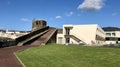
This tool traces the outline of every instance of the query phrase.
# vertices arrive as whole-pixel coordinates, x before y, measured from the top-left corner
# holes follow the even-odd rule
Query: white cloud
[[[21,21],[24,22],[30,22],[30,20],[26,18],[22,18]]]
[[[63,17],[59,16],[56,16],[56,19],[61,19]]]
[[[79,5],[77,9],[80,9],[86,11],[95,11],[100,10],[104,5],[104,1],[106,0],[84,0],[82,4]]]
[[[66,13],[66,16],[71,16],[75,13],[71,11],[71,13],[70,11],[67,15]]]

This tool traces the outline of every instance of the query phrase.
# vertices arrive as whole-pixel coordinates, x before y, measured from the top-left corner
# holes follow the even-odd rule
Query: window
[[[70,28],[66,28],[66,35],[70,35]]]
[[[114,33],[112,33],[112,36],[116,36],[116,34]]]
[[[115,38],[110,38],[110,41],[115,41]]]
[[[111,33],[106,33],[106,36],[111,36]]]
[[[111,38],[106,38],[106,41],[109,41],[110,39]]]
[[[108,37],[107,36],[106,41],[118,41],[119,39],[118,38]]]
[[[120,41],[120,38],[118,38],[118,41]]]
[[[38,23],[40,22],[36,21],[36,25],[40,24]]]

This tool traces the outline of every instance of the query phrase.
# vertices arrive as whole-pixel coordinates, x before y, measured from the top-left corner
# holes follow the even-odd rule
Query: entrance
[[[66,43],[69,44],[70,42],[70,38],[66,38]]]

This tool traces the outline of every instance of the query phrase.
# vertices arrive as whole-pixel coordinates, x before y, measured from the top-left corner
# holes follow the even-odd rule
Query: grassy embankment
[[[26,66],[27,67],[120,67],[120,49],[118,48],[106,48],[98,47],[82,46],[73,46],[57,45],[47,45],[45,46],[41,46],[29,49],[26,50],[21,52],[17,53],[18,56]]]

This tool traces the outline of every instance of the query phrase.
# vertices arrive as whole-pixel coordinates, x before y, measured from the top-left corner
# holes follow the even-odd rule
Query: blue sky
[[[62,28],[62,25],[65,24],[98,24],[102,27],[110,26],[119,27],[120,27],[120,0],[0,0],[0,28],[16,30],[31,30],[32,26],[32,20],[35,19],[41,19],[46,20],[49,26],[58,28]]]

